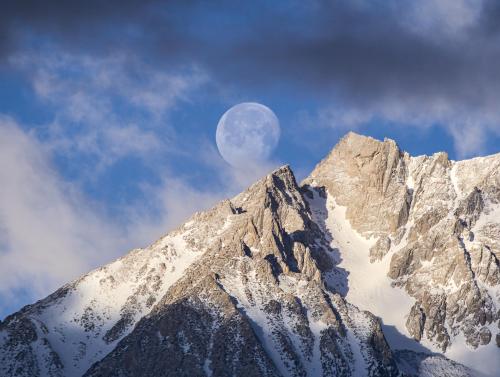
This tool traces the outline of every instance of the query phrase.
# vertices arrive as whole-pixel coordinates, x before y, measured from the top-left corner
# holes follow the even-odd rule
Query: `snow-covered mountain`
[[[379,141],[349,132],[300,186],[288,165],[276,170],[237,196],[197,215],[147,248],[134,250],[121,258],[66,285],[48,297],[6,318],[0,325],[0,376],[425,376],[496,376],[500,367],[500,155],[453,163],[443,152],[430,156],[410,157],[391,140]]]

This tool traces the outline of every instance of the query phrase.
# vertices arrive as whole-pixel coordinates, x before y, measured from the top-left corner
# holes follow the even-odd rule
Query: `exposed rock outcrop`
[[[231,206],[242,210],[227,218],[223,231],[201,258],[191,266],[183,278],[173,285],[155,308],[117,348],[90,369],[86,375],[157,376],[176,372],[181,375],[238,375],[243,376],[282,375],[295,376],[318,375],[353,375],[361,364],[364,373],[375,376],[396,376],[398,372],[392,353],[386,342],[378,320],[370,314],[361,312],[347,303],[340,295],[325,289],[322,282],[322,273],[335,267],[322,255],[330,252],[321,240],[323,235],[311,220],[306,203],[289,167],[282,167],[231,200]],[[168,356],[157,362],[159,353]],[[147,347],[137,347],[146,342]]]
[[[470,370],[442,356],[390,349],[382,319],[348,301],[348,291],[356,289],[342,265],[343,243],[335,243],[334,237],[351,230],[364,241],[367,265],[380,264],[396,290],[402,290],[410,302],[404,321],[407,333],[417,340],[431,343],[444,352],[461,336],[472,349],[500,345],[499,323],[500,191],[500,155],[460,162],[450,161],[445,153],[413,158],[400,150],[393,140],[380,141],[349,133],[299,187],[289,166],[277,169],[234,198],[223,201],[210,210],[195,214],[190,220],[145,249],[135,249],[123,257],[68,284],[46,298],[0,321],[0,376],[352,376],[385,376],[470,375]],[[336,222],[326,203],[344,207],[347,223]]]
[[[499,262],[500,182],[500,155],[458,162],[450,161],[445,153],[437,153],[432,156],[411,157],[400,150],[392,140],[379,141],[349,132],[304,182],[313,187],[325,187],[337,204],[346,207],[346,216],[353,228],[366,237],[377,237],[378,241],[370,248],[370,260],[376,263],[388,255],[390,264],[387,274],[417,302],[408,315],[407,329],[417,341],[424,337],[437,344],[444,352],[458,334],[465,335],[468,345],[475,347],[489,343],[491,338],[483,327],[499,322],[499,290],[500,266]]]

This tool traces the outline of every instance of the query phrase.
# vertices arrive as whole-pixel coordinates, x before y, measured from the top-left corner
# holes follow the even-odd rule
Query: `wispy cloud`
[[[91,169],[94,174],[126,156],[132,155],[146,160],[152,157],[161,148],[163,153],[167,149],[174,151],[179,145],[175,142],[176,134],[169,121],[169,112],[183,101],[188,101],[189,95],[207,81],[207,75],[195,68],[187,70],[183,73],[165,73],[143,63],[134,56],[114,55],[104,58],[93,58],[87,55],[71,54],[55,49],[50,49],[43,51],[32,51],[14,56],[10,59],[11,64],[22,70],[30,79],[36,95],[44,103],[53,109],[55,119],[51,123],[37,128],[37,132],[45,138],[45,143],[57,153],[63,155],[67,158],[87,156],[92,157],[95,162]]]
[[[444,98],[378,98],[362,107],[348,103],[338,102],[320,109],[314,113],[306,113],[302,118],[304,126],[314,129],[330,129],[340,136],[349,130],[362,130],[377,122],[389,123],[401,129],[413,128],[420,131],[424,131],[434,126],[438,126],[446,130],[453,142],[455,152],[458,158],[466,158],[483,153],[489,135],[500,137],[500,114],[491,107],[486,108],[472,104],[463,104],[459,105]]]
[[[162,160],[156,161],[159,155],[185,153],[169,120],[170,113],[179,103],[188,101],[191,92],[206,82],[207,78],[200,70],[192,69],[176,74],[167,74],[141,63],[132,56],[115,56],[99,59],[52,50],[44,53],[26,52],[11,58],[11,62],[29,77],[37,99],[53,110],[54,118],[48,124],[31,127],[0,114],[0,250],[0,296],[4,298],[0,312],[41,297],[57,287],[81,274],[122,254],[133,247],[144,246],[179,223],[194,211],[210,206],[225,193],[196,189],[188,182],[168,174],[169,166]],[[142,185],[144,199],[121,204],[120,215],[127,214],[126,221],[110,214],[108,203],[100,203],[88,196],[83,188],[84,181],[94,179],[99,185],[99,175],[106,176],[108,169],[121,159],[133,156],[155,166],[160,184]],[[54,162],[56,158],[66,159],[78,170],[77,179],[68,180],[60,173]],[[20,289],[26,293],[23,298],[16,295]]]
[[[0,190],[0,221],[2,232],[2,238],[0,254],[0,294],[4,297],[21,288],[27,290],[35,297],[46,293],[62,282],[75,277],[80,273],[113,256],[126,245],[123,234],[108,223],[97,208],[80,196],[76,189],[60,179],[50,164],[50,157],[36,139],[22,131],[16,123],[9,118],[0,117],[0,180],[2,184]],[[8,300],[0,300],[3,304],[7,304]]]
[[[401,12],[406,16],[401,21],[403,26],[427,37],[434,35],[438,35],[443,36],[452,40],[458,38],[460,39],[466,36],[470,29],[476,26],[480,19],[484,6],[485,1],[481,0],[422,0],[418,1],[411,1],[395,2],[396,6],[406,7],[406,11]]]
[[[331,113],[333,120],[356,127],[367,119],[379,117],[391,122],[403,119],[402,128],[412,125],[418,127],[416,119],[424,118],[423,129],[430,123],[443,127],[454,139],[457,153],[463,158],[480,152],[489,136],[498,134],[497,99],[500,88],[500,75],[497,63],[500,59],[499,3],[493,0],[353,1],[292,1],[285,6],[254,2],[233,7],[226,1],[211,3],[196,1],[185,2],[173,1],[161,6],[155,0],[144,2],[130,0],[117,7],[114,0],[104,5],[94,1],[84,6],[77,2],[60,3],[53,1],[44,2],[47,12],[39,12],[37,3],[30,1],[27,9],[17,2],[6,8],[0,18],[4,33],[4,48],[0,52],[9,58],[23,51],[41,35],[55,44],[79,53],[102,57],[111,54],[127,56],[132,52],[159,71],[166,66],[189,67],[195,64],[223,88],[237,87],[239,92],[256,89],[263,92],[278,88],[281,93],[288,91],[306,100],[317,99],[333,108],[346,107]],[[149,83],[158,82],[140,95],[128,97],[130,102],[141,103],[151,110],[160,112],[169,98],[155,96],[161,87],[167,86],[178,92],[185,88],[185,80],[169,75],[164,86],[157,77]],[[477,141],[465,148],[458,135],[469,135]],[[95,78],[109,84],[112,72]],[[73,25],[86,29],[89,33],[75,33]]]

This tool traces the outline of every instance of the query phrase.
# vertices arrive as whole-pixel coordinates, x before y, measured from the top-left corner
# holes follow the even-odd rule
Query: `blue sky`
[[[107,1],[41,2],[26,0],[7,5],[0,16],[0,238],[0,318],[45,295],[66,282],[134,248],[146,245],[193,213],[241,190],[274,167],[288,162],[301,180],[344,134],[351,130],[380,138],[394,138],[402,148],[415,155],[447,151],[453,160],[499,152],[500,140],[500,64],[499,5],[492,1],[301,1],[255,2]],[[230,106],[247,101],[260,102],[273,109],[281,123],[281,139],[271,159],[251,171],[233,169],[220,158],[214,142],[218,119]]]

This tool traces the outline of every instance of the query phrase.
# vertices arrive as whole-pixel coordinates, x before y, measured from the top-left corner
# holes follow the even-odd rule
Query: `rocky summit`
[[[188,221],[147,248],[133,250],[125,256],[66,285],[44,299],[27,306],[0,322],[0,376],[377,376],[499,376],[500,353],[500,154],[458,162],[449,160],[446,153],[414,157],[400,150],[393,140],[376,140],[349,132],[300,185],[289,166],[280,167],[232,199],[223,201],[209,211],[194,214]]]

